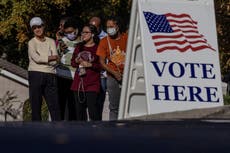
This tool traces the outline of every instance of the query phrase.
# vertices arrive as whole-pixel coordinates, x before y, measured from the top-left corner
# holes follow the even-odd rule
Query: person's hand
[[[60,56],[58,55],[54,55],[55,57],[54,56],[55,60],[55,61],[60,62]]]
[[[51,61],[59,61],[60,59],[61,58],[57,55],[52,55],[48,57],[48,61],[50,62]]]
[[[77,57],[75,60],[76,63],[79,64],[83,61],[81,58]]]
[[[63,37],[63,31],[61,29],[57,31],[56,36],[56,40],[62,39]]]
[[[119,81],[122,81],[122,77],[121,73],[120,73],[116,71],[114,72],[113,73],[114,77]]]
[[[52,55],[48,57],[48,63],[49,65],[53,65],[53,66],[60,62],[60,57],[57,55]]]
[[[65,52],[65,50],[69,47],[63,42],[60,43],[60,48],[61,52]]]
[[[79,64],[82,65],[84,67],[92,67],[92,63],[91,63],[87,61],[83,61]]]

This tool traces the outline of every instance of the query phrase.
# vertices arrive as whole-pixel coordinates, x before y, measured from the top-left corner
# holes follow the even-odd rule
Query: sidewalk
[[[108,121],[109,119],[109,105],[108,92],[106,92],[106,97],[105,101],[104,106],[102,117],[103,122],[104,121]]]

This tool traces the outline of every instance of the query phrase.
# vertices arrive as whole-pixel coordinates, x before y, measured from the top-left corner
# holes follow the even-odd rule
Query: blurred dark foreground
[[[186,120],[152,121],[114,121],[92,122],[16,122],[0,123],[0,153],[83,153],[87,152],[112,153],[141,153],[145,152],[156,153],[204,153],[230,153],[230,120],[219,120],[210,119],[206,120]]]

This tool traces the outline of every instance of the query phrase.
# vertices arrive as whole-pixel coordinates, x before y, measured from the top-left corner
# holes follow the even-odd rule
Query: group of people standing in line
[[[57,121],[66,120],[73,121],[102,120],[102,115],[107,90],[109,99],[109,120],[116,120],[118,117],[119,103],[121,90],[122,76],[124,68],[127,39],[127,33],[122,31],[120,19],[117,17],[111,16],[106,19],[106,32],[102,30],[101,19],[98,17],[93,17],[81,28],[75,19],[70,17],[64,18],[60,20],[60,26],[56,36],[56,42],[54,39],[50,38],[45,35],[45,25],[43,21],[40,17],[33,17],[30,21],[30,26],[33,32],[34,36],[28,43],[28,47],[29,65],[28,69],[29,73],[29,94],[32,111],[32,121],[41,121],[41,105],[44,96],[52,121]]]

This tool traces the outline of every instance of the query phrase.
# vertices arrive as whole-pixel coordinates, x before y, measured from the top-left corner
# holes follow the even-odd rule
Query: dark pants
[[[61,114],[61,118],[62,120],[66,119],[70,121],[72,120],[76,120],[76,114],[75,103],[73,91],[70,89],[72,84],[72,82],[73,80],[61,77],[57,77],[58,93],[59,102]],[[66,112],[67,110],[67,114]]]
[[[32,112],[32,121],[41,121],[41,110],[42,100],[42,96],[44,96],[46,102],[51,116],[52,121],[58,121],[61,119],[60,116],[60,110],[58,101],[57,88],[56,82],[56,78],[55,74],[45,73],[43,72],[29,71],[29,95],[31,104]]]
[[[74,91],[74,95],[76,103],[77,120],[80,121],[87,121],[87,109],[88,107],[89,119],[94,121],[96,120],[100,120],[99,115],[97,107],[97,100],[98,94],[95,92],[79,92],[78,94],[77,90],[75,93]]]
[[[109,108],[110,112],[109,117],[110,120],[117,120],[118,118],[119,105],[120,101],[121,87],[120,83],[115,79],[113,77],[109,76],[107,78],[107,89],[109,97]]]
[[[103,112],[104,104],[106,96],[106,94],[107,82],[106,84],[107,80],[106,78],[101,78],[101,80],[100,93],[99,93],[97,105],[99,114],[100,120],[102,120],[102,116]]]

